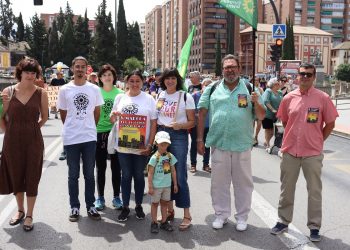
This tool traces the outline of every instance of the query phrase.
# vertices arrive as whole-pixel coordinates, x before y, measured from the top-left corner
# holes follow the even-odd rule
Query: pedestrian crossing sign
[[[282,38],[280,39],[285,39],[286,37],[286,25],[284,24],[273,24],[272,31],[272,38],[275,39]]]

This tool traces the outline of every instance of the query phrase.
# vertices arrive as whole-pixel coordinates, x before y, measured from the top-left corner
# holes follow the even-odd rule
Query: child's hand
[[[148,194],[153,195],[154,194],[154,190],[153,187],[149,187],[149,189]]]
[[[178,193],[178,186],[176,185],[174,185],[174,193]]]

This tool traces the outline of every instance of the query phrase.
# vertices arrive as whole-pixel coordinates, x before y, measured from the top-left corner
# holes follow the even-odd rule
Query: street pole
[[[115,0],[115,35],[117,39],[117,17],[118,11],[117,6],[118,8],[117,1],[119,0]]]

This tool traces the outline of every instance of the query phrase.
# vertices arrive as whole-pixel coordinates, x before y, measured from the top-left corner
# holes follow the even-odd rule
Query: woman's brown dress
[[[26,104],[21,103],[16,97],[16,91],[10,101],[7,113],[9,118],[6,128],[4,138],[0,169],[0,194],[6,194],[22,192],[26,192],[26,196],[36,196],[41,175],[43,162],[44,145],[39,123],[38,124],[41,102],[41,88],[37,88],[34,93]]]

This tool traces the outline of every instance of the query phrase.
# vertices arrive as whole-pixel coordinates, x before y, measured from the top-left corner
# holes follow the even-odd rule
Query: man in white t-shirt
[[[83,171],[85,182],[85,199],[88,215],[91,219],[100,220],[101,218],[94,205],[95,199],[94,195],[95,189],[94,166],[95,168],[95,155],[97,136],[96,125],[98,122],[100,114],[100,106],[104,104],[103,98],[99,89],[96,85],[86,81],[86,73],[88,62],[84,57],[79,56],[73,59],[71,69],[74,74],[74,80],[61,87],[59,93],[57,105],[60,111],[62,121],[64,125],[62,134],[64,146],[67,154],[68,176],[68,185],[70,200],[71,211],[69,219],[72,222],[78,221],[80,212],[79,189],[80,158],[82,158],[83,166]]]

